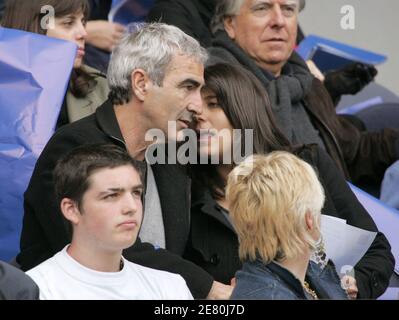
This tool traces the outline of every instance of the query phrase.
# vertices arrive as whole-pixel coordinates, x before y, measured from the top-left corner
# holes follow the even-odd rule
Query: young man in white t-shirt
[[[139,163],[133,159],[123,150],[113,145],[87,145],[75,149],[61,159],[54,170],[55,188],[63,215],[70,223],[73,229],[72,242],[55,255],[26,273],[38,284],[40,291],[40,299],[193,299],[184,279],[179,275],[141,266],[125,260],[122,255],[122,250],[131,246],[136,240],[141,224],[143,212],[143,197],[142,170]]]

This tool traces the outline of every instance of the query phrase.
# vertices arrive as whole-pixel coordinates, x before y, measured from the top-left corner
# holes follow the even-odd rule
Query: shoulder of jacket
[[[96,78],[98,77],[103,78],[105,79],[107,75],[98,70],[94,68],[87,65],[83,65],[82,64],[81,69],[86,72],[92,76]]]

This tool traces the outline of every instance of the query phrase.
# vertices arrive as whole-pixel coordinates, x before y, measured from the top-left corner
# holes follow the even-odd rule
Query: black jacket
[[[313,125],[320,135],[328,153],[348,179],[356,183],[362,183],[366,182],[377,183],[381,182],[386,169],[399,158],[397,147],[399,139],[399,131],[392,129],[385,129],[378,132],[370,132],[362,131],[346,118],[336,114],[335,107],[327,90],[320,81],[314,78],[312,87],[303,100],[304,107]],[[264,73],[247,54],[230,39],[225,32],[218,32],[213,42],[213,47],[209,49],[211,57],[208,64],[213,64],[221,62],[239,64],[254,74],[264,86],[267,91],[271,81],[265,78]],[[301,59],[294,52],[291,59]]]
[[[147,22],[161,22],[176,26],[186,33],[199,41],[202,46],[207,47],[211,45],[212,37],[209,25],[215,10],[217,0],[157,0],[147,17]]]
[[[234,229],[220,207],[207,190],[193,183],[192,216],[190,242],[184,256],[202,267],[214,276],[215,280],[227,283],[234,277],[235,273],[241,266],[238,255],[238,240]],[[325,191],[326,199],[322,214],[333,216],[347,220],[347,224],[371,231],[378,231],[376,226],[371,217],[359,202],[348,186],[343,176],[338,170],[328,155],[321,149],[312,144],[311,146],[300,148],[295,152],[298,156],[313,166],[318,174]],[[390,278],[394,269],[394,260],[389,243],[383,234],[379,232],[368,251],[355,267],[355,275],[359,291],[359,298],[376,298],[382,294],[388,286]]]
[[[36,266],[43,261],[51,257],[71,241],[71,235],[66,228],[64,219],[55,200],[52,177],[52,172],[58,159],[67,152],[80,145],[98,143],[111,143],[126,148],[117,121],[112,104],[107,100],[94,114],[64,127],[57,131],[46,146],[38,160],[28,187],[24,195],[24,206],[25,210],[21,240],[21,251],[16,259],[24,271]],[[181,274],[195,298],[205,298],[209,292],[213,281],[212,277],[194,264],[181,258],[187,241],[189,232],[190,186],[191,182],[183,168],[178,165],[154,165],[152,167],[157,185],[162,209],[167,250],[155,250],[152,245],[143,243],[138,239],[133,247],[125,250],[124,255],[127,259],[142,265]]]
[[[5,6],[5,2],[4,0],[0,0],[0,25],[1,23],[2,17],[4,12]]]

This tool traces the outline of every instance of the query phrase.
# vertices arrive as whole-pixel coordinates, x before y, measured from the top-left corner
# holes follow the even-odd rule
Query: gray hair
[[[215,10],[215,13],[211,21],[210,27],[213,34],[220,30],[224,32],[224,18],[229,16],[233,16],[238,14],[245,0],[219,0]],[[305,8],[306,0],[299,0],[299,11],[301,11]]]
[[[305,8],[306,4],[306,0],[299,0],[299,11],[301,11]]]
[[[211,21],[211,31],[214,35],[219,30],[223,31],[224,29],[224,18],[228,16],[232,16],[238,14],[245,0],[219,0],[215,10],[215,13]]]
[[[147,73],[151,81],[161,86],[165,76],[166,70],[174,55],[179,54],[193,58],[201,64],[205,64],[208,57],[206,50],[194,39],[186,34],[178,28],[173,26],[161,23],[143,23],[135,26],[133,31],[126,33],[118,45],[114,50],[111,56],[107,74],[108,82],[110,89],[109,97],[112,103],[117,105],[129,102],[133,94],[131,86],[131,75],[134,70],[141,69]]]

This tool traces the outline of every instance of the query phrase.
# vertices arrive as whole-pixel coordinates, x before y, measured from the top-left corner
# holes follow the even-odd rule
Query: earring
[[[312,253],[311,260],[317,264],[323,270],[328,263],[328,259],[327,256],[325,252],[325,247],[323,239],[321,234],[319,239],[316,243],[314,252]]]

